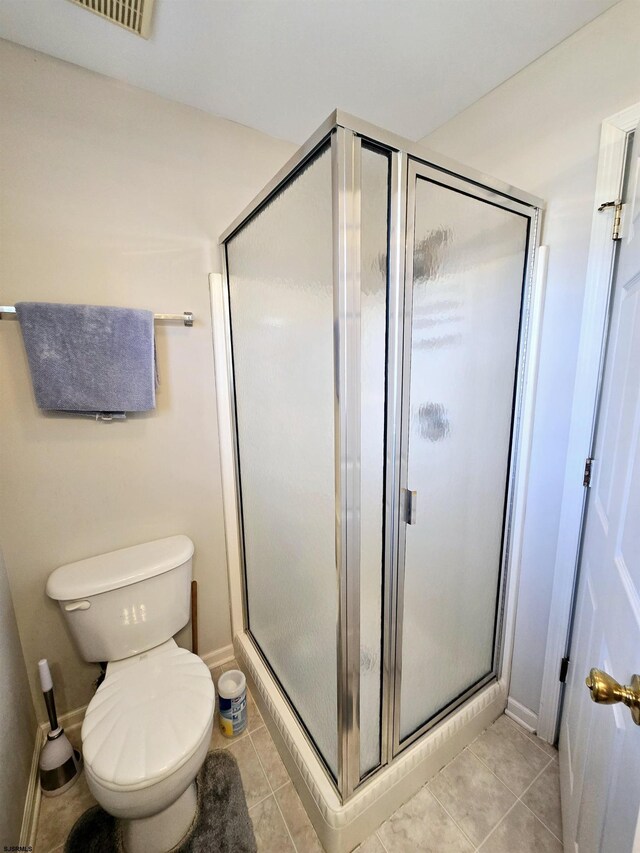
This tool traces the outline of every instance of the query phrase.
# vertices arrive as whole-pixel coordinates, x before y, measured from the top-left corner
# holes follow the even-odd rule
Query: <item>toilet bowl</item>
[[[141,849],[148,851],[169,849],[180,841],[191,825],[195,814],[195,789],[191,796],[183,797],[198,773],[209,747],[213,722],[214,697],[213,684],[208,668],[198,657],[183,649],[171,641],[138,656],[109,664],[103,682],[87,708],[82,728],[83,753],[88,785],[96,800],[107,812],[128,822],[145,821],[141,828],[123,825],[122,830],[126,849],[135,853],[138,846],[133,839],[141,835]],[[160,814],[172,806],[171,816]]]
[[[81,732],[86,777],[90,790],[103,809],[118,819],[126,853],[165,853],[181,841],[195,820],[197,804],[195,778],[205,759],[211,740],[216,694],[210,672],[201,658],[178,646],[171,636],[189,620],[192,543],[186,536],[175,536],[61,567],[50,576],[46,592],[59,603],[85,660],[108,660],[104,679],[88,706]]]

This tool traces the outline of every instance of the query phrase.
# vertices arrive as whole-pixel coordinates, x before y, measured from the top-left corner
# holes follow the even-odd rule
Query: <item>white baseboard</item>
[[[87,706],[87,704],[64,714],[58,716],[58,721],[60,726],[64,729],[68,729],[81,724],[84,718]],[[48,721],[40,722],[40,728],[42,735],[43,743],[50,728]]]
[[[34,849],[37,830],[38,819],[40,807],[41,793],[39,782],[39,759],[42,746],[44,742],[41,726],[37,726],[34,741],[34,747],[24,809],[19,843],[20,847]]]
[[[538,715],[531,710],[515,700],[511,697],[508,697],[505,714],[531,733],[537,732],[538,720]]]
[[[208,667],[211,670],[232,660],[235,656],[234,648],[232,644],[200,656],[203,661]]]

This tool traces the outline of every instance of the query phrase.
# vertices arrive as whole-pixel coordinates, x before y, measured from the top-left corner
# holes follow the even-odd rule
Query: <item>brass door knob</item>
[[[633,721],[640,726],[640,675],[633,674],[630,686],[622,686],[606,672],[593,668],[586,680],[586,684],[590,691],[592,700],[597,703],[610,705],[621,702],[630,708]]]

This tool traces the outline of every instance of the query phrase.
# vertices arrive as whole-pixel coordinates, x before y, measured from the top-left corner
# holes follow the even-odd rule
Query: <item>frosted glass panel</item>
[[[416,524],[406,526],[400,734],[402,740],[492,671],[495,621],[499,581],[519,326],[528,220],[522,216],[418,177],[416,189],[407,488],[417,492]]]
[[[380,764],[382,571],[383,563],[385,398],[385,373],[387,306],[388,204],[389,160],[386,154],[363,146],[361,161],[361,461],[361,593],[360,770],[363,775]]]
[[[228,243],[228,260],[232,339],[240,467],[249,628],[334,775],[337,771],[337,679],[336,654],[337,594],[335,543],[332,214],[330,150],[326,149],[300,173]]]

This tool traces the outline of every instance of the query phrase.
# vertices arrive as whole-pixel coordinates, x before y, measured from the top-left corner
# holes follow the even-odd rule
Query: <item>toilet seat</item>
[[[199,657],[169,641],[142,654],[109,664],[105,678],[88,707],[82,727],[83,755],[88,774],[102,787],[115,792],[132,791],[156,785],[176,772],[203,748],[203,741],[211,730],[215,704],[214,685],[208,668]]]

